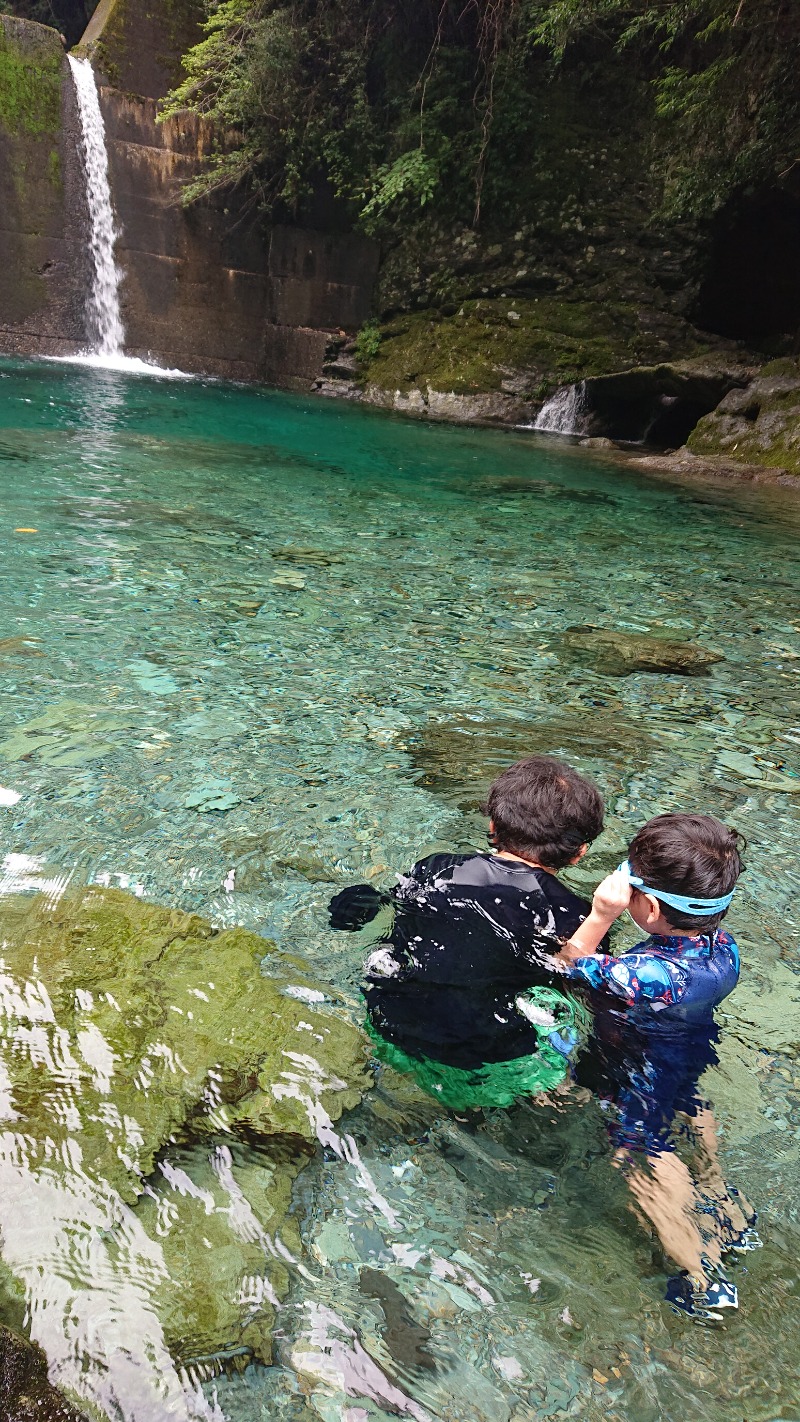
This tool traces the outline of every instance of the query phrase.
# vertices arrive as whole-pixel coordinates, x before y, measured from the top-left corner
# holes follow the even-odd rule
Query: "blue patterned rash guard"
[[[692,1117],[703,1103],[697,1092],[700,1074],[718,1061],[715,1045],[720,1032],[714,1020],[714,1009],[735,988],[740,968],[738,947],[730,934],[720,930],[700,938],[686,935],[653,936],[618,957],[602,953],[575,961],[568,974],[576,985],[585,984],[594,1014],[592,1037],[575,1073],[578,1081],[615,1109],[609,1130],[615,1145],[653,1155],[675,1149],[674,1128],[678,1112]]]
[[[665,1020],[699,1021],[710,1016],[713,1010],[737,985],[740,967],[738,947],[730,934],[718,929],[714,934],[699,937],[654,935],[619,957],[603,954],[580,959],[573,963],[570,977],[582,979],[596,990],[610,992],[636,1010],[636,1018],[641,1018],[643,1009],[659,1016],[666,1011]]]

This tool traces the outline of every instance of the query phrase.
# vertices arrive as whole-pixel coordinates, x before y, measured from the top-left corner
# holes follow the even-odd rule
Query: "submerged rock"
[[[92,888],[52,899],[8,900],[4,907],[0,1060],[0,1231],[3,1265],[24,1289],[35,1338],[46,1347],[52,1375],[102,1415],[129,1416],[122,1400],[148,1383],[152,1415],[195,1416],[180,1401],[184,1391],[173,1362],[208,1372],[235,1358],[269,1360],[272,1324],[299,1248],[295,1228],[285,1220],[293,1180],[320,1140],[341,1149],[333,1124],[368,1085],[366,1039],[307,978],[301,965],[281,956],[269,941],[238,928],[218,933],[198,916],[149,904],[121,891]],[[65,1318],[61,1299],[65,1288],[71,1302]]]
[[[47,1358],[38,1346],[0,1324],[0,1422],[87,1422],[85,1415],[74,1407],[50,1384],[47,1374]]]
[[[423,773],[421,784],[466,811],[478,810],[490,783],[507,765],[532,754],[553,754],[563,757],[597,779],[607,792],[619,791],[633,764],[642,757],[652,741],[641,727],[630,721],[618,706],[601,707],[595,706],[541,712],[536,718],[488,717],[484,712],[454,713],[416,727],[403,741],[415,764]]]
[[[105,710],[69,699],[63,699],[38,716],[18,727],[0,744],[0,757],[9,761],[36,758],[44,764],[67,768],[73,768],[103,757],[114,749],[114,744],[107,739],[108,735],[128,728],[136,722],[137,714],[126,710]]]
[[[0,639],[0,659],[23,657],[40,657],[45,654],[40,650],[41,639],[17,636]]]
[[[705,674],[709,667],[724,659],[721,654],[696,644],[642,633],[630,633],[586,625],[568,628],[563,639],[563,646],[571,658],[603,675],[623,676],[638,672],[666,673],[693,676]]]

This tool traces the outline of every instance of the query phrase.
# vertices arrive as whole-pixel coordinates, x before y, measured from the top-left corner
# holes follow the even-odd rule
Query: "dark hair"
[[[602,798],[596,787],[568,765],[551,756],[533,756],[511,765],[495,779],[490,788],[484,809],[494,824],[493,842],[497,848],[537,861],[545,867],[555,869],[564,867],[575,857],[582,845],[595,839],[602,832],[604,807]]]
[[[658,899],[657,889],[682,895],[715,898],[731,892],[743,868],[741,852],[746,846],[742,836],[710,815],[667,813],[651,819],[637,832],[629,847],[628,856],[632,871],[653,889],[664,917],[676,928],[697,931],[716,929],[728,910],[710,916],[694,916],[676,909]]]

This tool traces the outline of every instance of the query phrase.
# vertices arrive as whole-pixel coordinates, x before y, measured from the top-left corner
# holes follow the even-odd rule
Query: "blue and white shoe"
[[[745,1253],[757,1250],[763,1247],[763,1242],[753,1225],[748,1225],[732,1243],[727,1246],[726,1252]]]
[[[699,1322],[723,1322],[723,1315],[720,1309],[738,1309],[738,1291],[735,1285],[722,1276],[717,1277],[704,1291],[696,1290],[690,1276],[685,1272],[668,1280],[666,1294],[666,1298],[673,1310],[677,1314],[691,1317]]]

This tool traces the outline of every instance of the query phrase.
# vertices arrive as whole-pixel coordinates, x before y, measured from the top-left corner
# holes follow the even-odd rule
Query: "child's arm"
[[[377,890],[374,886],[366,884],[357,884],[346,888],[334,896],[329,902],[329,919],[330,927],[337,930],[358,931],[375,918],[381,907],[391,901],[390,896],[387,892]]]
[[[631,889],[627,874],[621,870],[616,870],[605,878],[595,891],[589,915],[573,933],[556,957],[556,961],[570,964],[581,958],[595,954],[599,945],[613,923],[627,908],[630,901]]]

